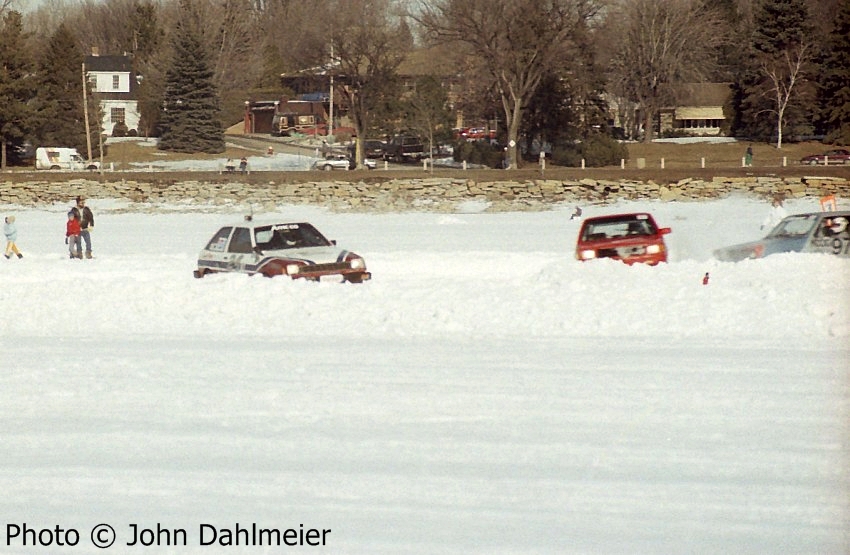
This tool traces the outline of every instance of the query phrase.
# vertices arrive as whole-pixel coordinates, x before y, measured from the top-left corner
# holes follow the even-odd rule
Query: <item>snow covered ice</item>
[[[77,553],[265,553],[292,550],[340,554],[850,553],[850,260],[821,255],[787,254],[733,264],[712,260],[712,249],[756,238],[769,205],[750,198],[691,203],[630,202],[584,207],[584,216],[649,209],[660,225],[671,227],[669,265],[631,267],[609,260],[579,263],[572,252],[581,220],[569,220],[573,205],[545,212],[488,213],[472,202],[455,213],[335,213],[310,207],[284,207],[261,218],[311,222],[328,237],[365,257],[374,278],[364,285],[314,283],[238,275],[191,276],[199,249],[220,226],[239,221],[248,207],[137,204],[89,198],[95,216],[94,261],[69,261],[63,240],[66,205],[1,208],[16,216],[23,259],[0,262],[0,419],[0,552],[10,553],[58,552],[9,540],[7,524],[79,530]],[[200,546],[200,524],[231,529],[240,527],[331,529],[324,547]],[[187,530],[187,545],[130,546],[132,526]],[[100,522],[114,526],[117,541],[110,550],[95,549],[88,534]],[[816,200],[789,200],[788,213],[818,210]]]

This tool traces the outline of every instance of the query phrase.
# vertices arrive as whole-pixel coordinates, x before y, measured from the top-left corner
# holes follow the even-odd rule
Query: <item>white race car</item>
[[[324,158],[316,160],[311,167],[314,169],[326,171],[339,170],[350,170],[357,169],[353,159],[343,154],[331,154]],[[362,166],[367,169],[371,170],[376,169],[377,163],[373,160],[364,158]]]
[[[260,274],[269,277],[280,275],[317,281],[325,279],[358,283],[371,279],[371,273],[367,271],[365,260],[355,253],[339,248],[335,242],[327,239],[309,223],[284,223],[262,224],[253,222],[250,217],[241,224],[223,227],[217,231],[199,254],[197,269],[193,272],[197,279],[214,272],[239,272],[251,275]]]

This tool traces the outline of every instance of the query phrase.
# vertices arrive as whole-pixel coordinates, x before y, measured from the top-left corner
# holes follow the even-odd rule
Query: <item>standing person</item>
[[[783,205],[783,199],[779,196],[775,196],[772,202],[772,206],[770,211],[761,225],[761,229],[766,229],[771,230],[788,215]]]
[[[17,235],[17,229],[14,216],[9,216],[5,217],[4,232],[7,242],[4,257],[9,260],[12,253],[16,254],[19,259],[23,257],[16,245]]]
[[[75,213],[75,215],[79,222],[81,231],[80,235],[85,244],[85,255],[87,259],[92,259],[91,238],[90,232],[94,229],[94,219],[92,211],[85,205],[85,198],[78,196],[76,199],[76,206],[72,209]],[[82,258],[82,254],[80,251],[80,258]]]
[[[80,221],[75,210],[72,209],[67,213],[68,219],[66,226],[66,237],[65,241],[69,248],[69,255],[71,259],[82,258],[81,249],[81,237],[80,239],[81,230]]]
[[[245,174],[247,171],[247,167],[248,163],[247,158],[243,156],[240,161],[240,166],[239,166],[241,174]]]
[[[745,164],[748,168],[752,166],[753,158],[753,150],[751,145],[750,144],[747,148],[745,155]]]

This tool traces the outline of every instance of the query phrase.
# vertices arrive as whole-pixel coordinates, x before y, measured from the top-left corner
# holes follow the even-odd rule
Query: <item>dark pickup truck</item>
[[[426,157],[426,152],[424,146],[419,138],[411,135],[396,135],[388,142],[384,148],[384,152],[383,159],[398,162],[417,161]]]

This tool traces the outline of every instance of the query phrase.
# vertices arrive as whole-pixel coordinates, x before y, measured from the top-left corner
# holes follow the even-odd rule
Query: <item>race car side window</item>
[[[840,216],[836,217],[826,217],[822,220],[818,230],[815,236],[822,237],[834,237],[842,234],[846,235],[850,234],[850,228],[847,217]]]
[[[228,248],[228,252],[235,253],[251,253],[252,251],[250,229],[240,227],[235,229]]]
[[[301,238],[303,242],[303,246],[329,246],[331,243],[317,230],[312,226],[308,224],[301,224],[299,227]]]
[[[224,252],[226,248],[228,238],[233,227],[223,227],[215,234],[206,246],[206,250]]]

